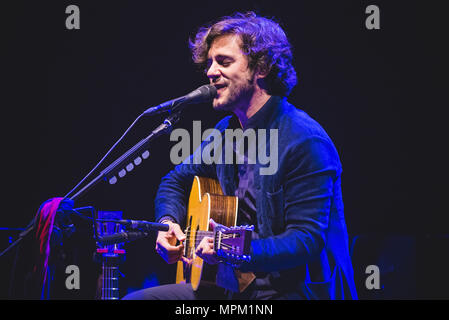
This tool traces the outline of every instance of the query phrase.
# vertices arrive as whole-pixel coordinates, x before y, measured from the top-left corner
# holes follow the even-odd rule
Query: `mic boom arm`
[[[166,111],[170,111],[169,115],[162,124],[153,131],[150,135],[143,139],[110,165],[89,183],[69,199],[73,200],[92,187],[102,179],[107,180],[110,184],[114,184],[118,181],[116,174],[121,178],[133,169],[135,165],[139,165],[142,161],[142,159],[146,159],[149,155],[147,148],[148,144],[156,137],[164,133],[170,132],[173,126],[179,119],[181,113],[185,105],[204,102],[212,100],[217,94],[217,89],[212,85],[204,85],[184,96],[161,104],[159,106],[147,109],[143,114],[149,115]]]
[[[150,142],[157,136],[170,132],[173,126],[180,119],[180,112],[173,112],[165,119],[163,123],[154,130],[147,137],[143,139],[131,148],[111,164],[89,183],[70,198],[72,201],[79,197],[85,192],[90,189],[102,179],[107,181],[111,184],[115,184],[117,180],[116,174],[121,178],[123,177],[134,168],[134,165],[139,165],[142,161],[142,159],[148,158],[149,154],[147,148]]]

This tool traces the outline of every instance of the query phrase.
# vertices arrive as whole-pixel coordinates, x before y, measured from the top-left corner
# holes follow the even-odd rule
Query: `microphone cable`
[[[104,161],[108,156],[123,139],[126,135],[142,116],[144,116],[144,113],[141,113],[125,131],[122,135],[112,146],[101,159],[85,177],[81,179],[81,181],[67,193],[64,197],[65,198],[69,198],[70,195],[97,169]]]

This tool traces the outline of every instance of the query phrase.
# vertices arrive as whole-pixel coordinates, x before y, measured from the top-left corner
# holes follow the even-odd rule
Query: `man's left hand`
[[[198,256],[203,259],[206,263],[213,265],[217,264],[219,263],[219,259],[214,249],[214,239],[211,237],[204,237],[201,241],[197,248],[195,252],[197,256]],[[210,229],[211,231],[215,229],[216,228],[218,224],[211,219],[210,220]]]

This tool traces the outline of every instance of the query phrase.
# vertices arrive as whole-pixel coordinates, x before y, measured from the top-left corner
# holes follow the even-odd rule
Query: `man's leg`
[[[169,284],[167,285],[158,286],[135,291],[123,297],[123,300],[195,300],[195,294],[190,284]]]
[[[192,289],[191,284],[187,283],[188,284],[171,284],[153,287],[136,291],[129,294],[122,298],[125,300],[202,300],[223,299],[227,298],[223,289],[216,287],[200,287],[197,292]]]

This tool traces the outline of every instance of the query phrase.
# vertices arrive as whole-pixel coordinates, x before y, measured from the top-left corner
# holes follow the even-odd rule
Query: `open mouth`
[[[223,92],[226,87],[225,85],[215,85],[216,89],[217,89],[217,93],[219,94]]]

